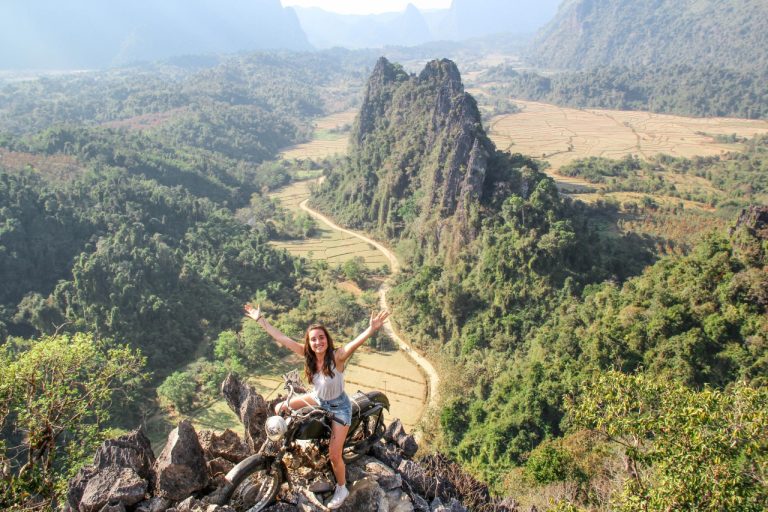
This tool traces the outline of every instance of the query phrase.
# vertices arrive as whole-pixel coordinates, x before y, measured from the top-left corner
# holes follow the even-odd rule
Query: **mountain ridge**
[[[582,69],[599,66],[635,66],[684,64],[697,65],[710,64],[733,69],[768,69],[768,59],[762,50],[768,46],[768,3],[758,0],[660,0],[652,3],[627,0],[569,0],[562,3],[554,19],[539,31],[528,52],[528,59],[537,66],[556,69]]]

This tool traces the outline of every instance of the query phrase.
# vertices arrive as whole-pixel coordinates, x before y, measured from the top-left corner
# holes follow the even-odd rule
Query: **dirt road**
[[[425,358],[413,349],[411,345],[397,334],[392,326],[391,322],[387,320],[383,327],[385,331],[398,345],[423,371],[428,378],[427,407],[437,406],[439,383],[439,377],[433,365]],[[400,271],[400,265],[395,255],[387,248],[378,242],[354,231],[339,226],[326,216],[308,207],[308,199],[301,202],[299,207],[317,220],[326,224],[331,228],[356,237],[372,245],[382,252],[389,261],[391,271],[393,275]],[[381,307],[389,310],[387,299],[388,284],[385,282],[380,286],[379,291]]]

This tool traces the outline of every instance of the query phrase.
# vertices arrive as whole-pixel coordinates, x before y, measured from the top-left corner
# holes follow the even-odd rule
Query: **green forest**
[[[3,468],[0,507],[53,506],[66,490],[66,482],[114,428],[133,428],[152,412],[158,391],[162,402],[182,412],[206,396],[217,395],[219,384],[229,370],[245,374],[279,360],[259,332],[240,333],[243,303],[260,298],[286,331],[298,334],[309,317],[330,317],[329,323],[345,334],[367,317],[362,303],[334,289],[323,292],[323,284],[340,279],[340,270],[296,260],[267,244],[271,238],[304,236],[312,227],[267,198],[266,193],[290,182],[296,174],[324,164],[275,161],[278,149],[309,138],[312,117],[344,105],[365,70],[364,56],[327,54],[326,58],[278,54],[194,60],[181,67],[169,64],[5,83],[0,91],[0,335],[0,464]]]
[[[715,157],[592,158],[571,163],[560,171],[613,191],[642,192],[648,199],[638,204],[586,203],[560,192],[542,164],[531,156],[498,151],[483,129],[481,106],[464,88],[457,65],[446,59],[429,61],[419,74],[365,51],[334,50],[309,54],[278,53],[196,58],[0,84],[0,483],[0,508],[56,508],[66,491],[66,482],[91,456],[98,443],[165,407],[183,415],[218,394],[218,385],[229,371],[244,375],[281,367],[283,355],[253,323],[242,323],[242,303],[257,301],[281,330],[297,337],[308,323],[320,319],[343,338],[361,331],[378,298],[372,291],[355,296],[336,287],[341,280],[365,281],[373,272],[354,263],[338,267],[293,257],[268,242],[310,236],[314,224],[283,209],[266,194],[310,172],[325,178],[311,203],[348,227],[365,231],[394,248],[404,266],[389,291],[394,323],[441,371],[440,407],[422,420],[422,454],[444,453],[500,495],[554,510],[765,510],[768,504],[765,481],[768,462],[768,236],[765,212],[767,136],[733,140],[734,151]],[[496,84],[496,95],[586,106],[760,118],[767,116],[763,74],[684,66],[659,68],[608,68],[546,77],[501,66],[486,70],[479,80]],[[279,149],[310,139],[316,117],[360,106],[346,157],[311,162],[278,160]],[[705,204],[707,212],[658,207],[656,195]],[[711,185],[679,191],[669,173],[698,177]],[[673,219],[677,230],[636,228]]]
[[[623,110],[638,110],[698,117],[735,117],[751,119],[768,119],[768,92],[764,85],[768,79],[765,70],[740,69],[712,65],[704,66],[679,64],[664,66],[637,65],[632,67],[616,65],[544,75],[539,72],[516,70],[507,65],[496,66],[486,71],[480,79],[495,96],[511,97],[579,108],[601,108]]]
[[[496,152],[478,129],[479,113],[456,84],[450,66],[443,61],[429,63],[421,75],[405,75],[397,65],[380,61],[370,79],[348,162],[330,171],[314,203],[347,222],[388,238],[409,265],[393,289],[394,320],[416,345],[439,361],[443,373],[443,403],[436,428],[426,429],[433,447],[448,452],[503,496],[548,497],[562,509],[762,510],[768,499],[762,480],[768,455],[765,380],[768,359],[767,242],[764,231],[743,223],[728,231],[704,231],[684,250],[665,256],[655,249],[671,241],[618,228],[617,208],[605,202],[590,206],[562,195],[533,159]],[[695,198],[709,201],[732,228],[741,209],[764,201],[765,137],[748,141],[744,151],[724,156],[689,160],[661,156],[651,161],[594,159],[574,162],[563,171],[618,189],[670,194],[668,185],[654,188],[662,171],[702,176],[717,186],[718,196]],[[481,148],[486,151],[483,188],[466,191],[477,200],[465,209],[445,198],[466,193],[452,178],[454,164],[467,173],[459,180],[472,184],[471,170]],[[704,412],[689,419],[671,407],[682,400]],[[734,432],[707,447],[702,440],[712,428]],[[694,443],[699,453],[679,466],[673,459]],[[681,429],[655,441],[656,429],[675,421]],[[721,490],[715,495],[699,492],[711,484]],[[656,412],[648,412],[633,403],[652,403]],[[622,386],[633,389],[631,398],[615,391]],[[476,137],[472,151],[461,141]]]

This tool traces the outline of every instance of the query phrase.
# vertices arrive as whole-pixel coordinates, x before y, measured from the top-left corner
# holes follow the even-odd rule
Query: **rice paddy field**
[[[285,159],[317,159],[346,153],[350,133],[347,127],[351,127],[358,110],[349,110],[333,114],[316,120],[315,129],[312,140],[309,142],[289,147],[281,152],[280,156]]]
[[[285,249],[295,256],[301,256],[313,260],[326,260],[332,265],[336,265],[356,257],[362,257],[367,267],[371,269],[379,268],[390,263],[386,256],[379,251],[372,245],[365,242],[354,236],[340,232],[331,228],[322,222],[318,222],[317,236],[311,238],[296,240],[283,240],[271,242],[274,246]],[[310,186],[316,180],[308,180],[294,183],[270,195],[278,200],[287,208],[299,212],[299,205],[310,197]]]
[[[734,145],[715,142],[713,136],[734,134],[744,137],[768,133],[768,122],[763,120],[750,120],[731,118],[694,118],[637,111],[628,111],[566,108],[542,103],[514,100],[522,112],[492,118],[488,134],[499,149],[526,154],[544,160],[551,165],[549,171],[559,182],[579,184],[580,180],[567,178],[557,174],[558,168],[577,159],[592,157],[619,158],[631,154],[646,158],[662,153],[679,157],[709,156],[734,151]]]

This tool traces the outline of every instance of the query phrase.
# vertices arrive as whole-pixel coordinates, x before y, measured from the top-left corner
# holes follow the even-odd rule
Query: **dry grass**
[[[167,111],[161,112],[144,114],[125,119],[106,122],[103,126],[114,128],[125,128],[131,130],[138,131],[155,128],[163,125],[185,114],[189,111],[189,107],[179,107]]]
[[[23,170],[30,170],[34,172],[38,172],[49,180],[62,182],[70,180],[80,175],[85,171],[85,167],[79,163],[75,157],[61,154],[47,155],[10,151],[0,148],[0,167],[13,172],[19,172]]]
[[[719,155],[733,150],[735,146],[715,142],[712,137],[703,134],[735,134],[746,137],[756,134],[768,133],[768,122],[761,120],[747,120],[731,118],[693,118],[645,112],[565,108],[547,104],[515,100],[522,112],[497,117],[491,120],[489,132],[490,137],[499,148],[540,158],[550,163],[549,173],[560,182],[567,184],[584,182],[577,179],[567,179],[556,173],[559,168],[575,160],[592,156],[611,158],[620,158],[631,153],[645,158],[662,153],[682,157]]]
[[[351,127],[358,110],[350,110],[334,114],[315,120],[315,130],[312,141],[287,148],[281,152],[280,156],[285,159],[319,159],[337,154],[346,154],[349,136],[349,131],[332,132],[348,125]]]
[[[366,266],[372,269],[377,268],[389,263],[388,259],[374,247],[353,236],[335,231],[323,223],[319,222],[316,236],[308,239],[287,241],[277,241],[271,242],[274,246],[288,250],[291,254],[314,260],[324,260],[333,265],[339,264],[355,257],[362,257],[365,261]],[[297,182],[274,193],[270,196],[278,199],[285,207],[297,213],[301,212],[299,205],[302,201],[308,198],[310,194],[309,186],[312,181]]]

